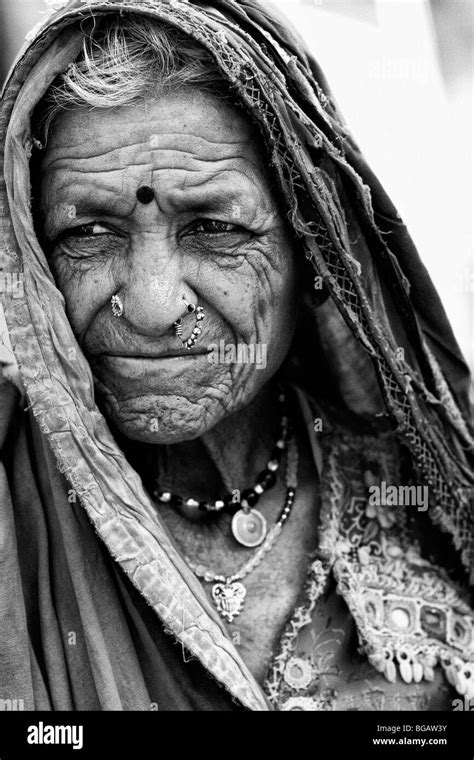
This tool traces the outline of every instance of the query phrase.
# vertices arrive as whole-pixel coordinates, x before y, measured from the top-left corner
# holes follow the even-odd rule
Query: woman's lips
[[[191,349],[187,351],[165,352],[146,352],[142,353],[136,352],[117,352],[105,351],[95,356],[98,358],[105,357],[133,359],[154,360],[165,359],[203,355],[207,355],[210,351],[201,349]]]

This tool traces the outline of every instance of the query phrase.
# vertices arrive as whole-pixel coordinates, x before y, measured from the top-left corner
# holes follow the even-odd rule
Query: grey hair
[[[70,64],[66,72],[57,77],[47,91],[38,108],[37,119],[38,128],[36,136],[44,147],[52,121],[63,111],[78,107],[108,108],[132,105],[147,97],[158,96],[186,87],[194,87],[235,103],[229,86],[222,76],[210,53],[187,35],[173,27],[152,19],[138,16],[125,16],[107,15],[98,20],[92,32],[85,34],[81,52],[76,61]]]

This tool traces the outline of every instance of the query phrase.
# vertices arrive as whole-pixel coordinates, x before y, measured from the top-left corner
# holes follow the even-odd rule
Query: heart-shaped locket
[[[246,588],[241,582],[228,580],[223,583],[215,583],[212,588],[212,598],[220,615],[226,619],[230,623],[241,612],[246,594]]]

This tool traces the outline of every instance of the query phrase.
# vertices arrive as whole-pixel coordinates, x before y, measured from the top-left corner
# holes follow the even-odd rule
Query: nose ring
[[[186,306],[188,314],[189,313],[193,313],[196,311],[197,307],[197,305],[190,303],[188,303],[183,297],[183,300]]]
[[[111,304],[112,312],[115,317],[122,317],[124,310],[123,303],[117,293],[111,297]]]
[[[186,312],[190,314],[194,312],[196,321],[193,329],[189,338],[182,340],[183,327],[182,318],[178,318],[173,324],[176,336],[179,338],[185,348],[189,350],[194,346],[201,331],[199,324],[204,318],[204,309],[196,304],[188,303],[183,297],[183,300],[186,306]]]

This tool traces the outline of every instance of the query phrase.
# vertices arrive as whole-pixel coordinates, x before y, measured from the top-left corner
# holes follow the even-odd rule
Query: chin
[[[220,421],[225,414],[220,406],[215,405],[215,410],[191,403],[187,398],[153,395],[142,398],[119,400],[109,395],[103,399],[101,405],[106,419],[124,436],[129,439],[145,443],[156,444],[172,444],[192,440],[200,437]]]

